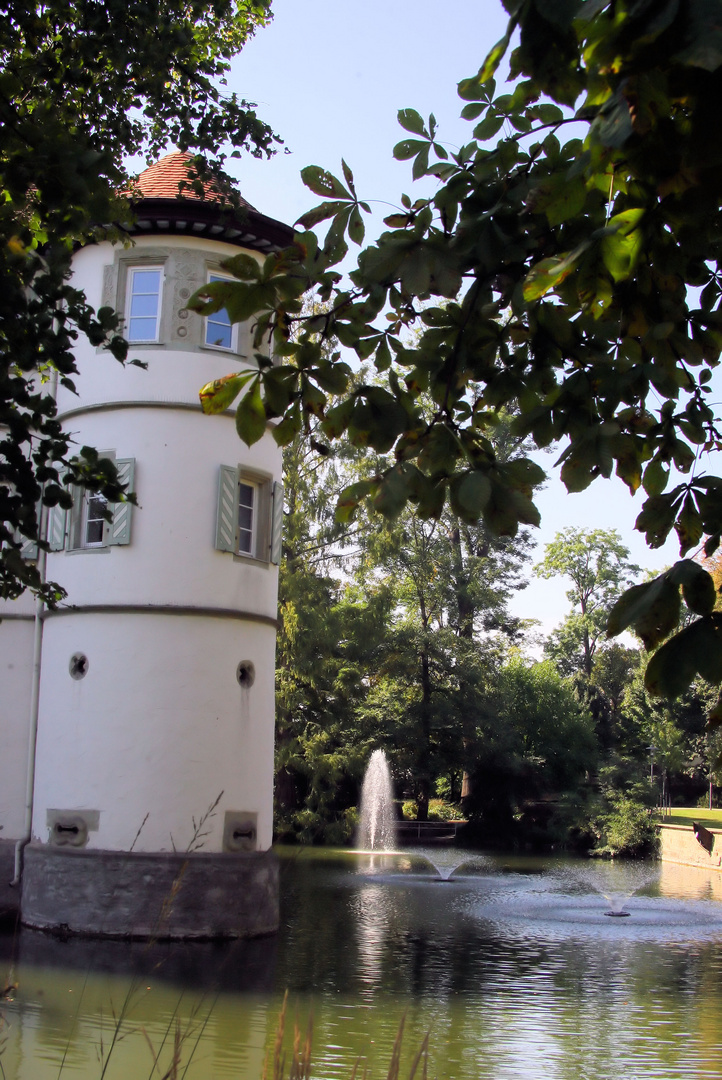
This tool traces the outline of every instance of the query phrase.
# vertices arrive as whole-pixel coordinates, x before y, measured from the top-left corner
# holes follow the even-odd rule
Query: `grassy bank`
[[[672,808],[670,812],[664,815],[658,815],[658,819],[661,823],[668,824],[690,826],[695,822],[699,823],[708,828],[722,829],[722,809],[708,809],[702,808],[689,807],[685,808]]]

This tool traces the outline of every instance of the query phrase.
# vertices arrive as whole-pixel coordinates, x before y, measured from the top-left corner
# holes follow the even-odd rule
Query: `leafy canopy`
[[[560,445],[561,478],[572,493],[614,473],[645,498],[636,525],[655,548],[675,529],[684,556],[707,536],[706,552],[716,550],[722,530],[722,477],[704,472],[703,452],[719,448],[717,418],[708,396],[722,346],[719,259],[722,236],[722,144],[711,136],[722,106],[722,29],[715,0],[564,0],[504,0],[510,17],[507,35],[459,90],[471,128],[468,143],[452,153],[439,140],[436,120],[405,108],[398,116],[406,135],[393,154],[412,163],[412,176],[437,179],[435,195],[414,201],[405,194],[378,241],[363,247],[365,203],[357,196],[351,171],[344,161],[340,178],[314,165],[302,171],[306,184],[323,201],[300,219],[294,245],[259,266],[238,267],[235,317],[254,318],[258,344],[270,332],[280,365],[262,360],[238,409],[238,430],[249,443],[261,436],[263,420],[280,420],[274,435],[282,445],[315,416],[327,441],[346,434],[354,445],[394,456],[392,465],[342,494],[338,514],[348,519],[364,497],[392,518],[410,501],[422,518],[439,517],[446,500],[463,520],[482,520],[499,535],[513,535],[519,524],[539,523],[532,493],[542,471],[530,460],[499,462],[488,434],[501,408],[516,412],[515,430],[540,446]],[[700,620],[666,644],[665,669],[648,676],[648,686],[665,693],[693,677],[704,655],[717,657],[706,673],[722,678],[722,651],[711,578],[688,559],[660,578],[625,595],[611,617],[613,633],[632,625],[654,647],[678,624],[681,592]],[[341,356],[323,356],[322,343],[331,335],[384,376],[384,385],[353,385]],[[493,75],[514,37],[510,90],[498,94]],[[328,306],[326,314],[304,319],[299,298],[310,289]],[[362,247],[348,282],[337,269],[351,242]],[[664,675],[683,661],[674,687]],[[419,407],[424,394],[435,404],[431,414]],[[309,230],[329,220],[325,238]]]
[[[43,584],[35,564],[20,557],[23,545],[38,538],[38,503],[70,505],[69,483],[92,487],[112,501],[129,496],[92,450],[77,450],[58,424],[50,381],[57,377],[72,390],[76,369],[72,351],[80,331],[123,363],[129,353],[114,312],[107,307],[95,312],[68,282],[73,246],[106,236],[123,240],[132,209],[117,193],[130,188],[124,161],[131,154],[154,156],[169,143],[197,154],[189,183],[202,193],[202,180],[209,168],[201,155],[218,156],[224,146],[258,155],[272,153],[275,137],[247,103],[223,92],[222,82],[230,60],[257,27],[269,20],[270,0],[191,0],[180,6],[164,0],[151,4],[109,0],[46,0],[41,4],[6,0],[0,7],[0,416],[0,597],[13,598],[29,585],[52,603],[62,592],[53,583]]]
[[[629,552],[615,529],[599,529],[589,530],[569,528],[555,535],[554,540],[546,545],[544,559],[534,567],[535,574],[546,579],[563,576],[573,585],[565,594],[574,607],[572,611],[552,636],[545,650],[568,670],[582,669],[590,679],[597,648],[605,633],[610,609],[622,586],[631,585],[642,569],[629,561]]]

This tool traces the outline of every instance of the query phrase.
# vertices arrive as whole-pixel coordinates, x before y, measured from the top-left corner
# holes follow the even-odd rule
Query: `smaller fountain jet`
[[[423,860],[434,870],[437,876],[433,880],[441,883],[454,881],[457,873],[465,867],[471,869],[484,868],[488,863],[488,859],[483,856],[469,856],[467,852],[460,862],[458,849],[450,848],[445,850],[435,849],[432,855],[426,850],[415,850],[414,858]]]
[[[659,872],[658,867],[650,868],[646,867],[638,868],[628,867],[625,871],[626,881],[622,881],[623,887],[622,891],[602,892],[611,905],[610,909],[604,912],[605,916],[616,918],[629,917],[632,913],[625,908],[626,902],[658,876]]]
[[[590,890],[604,897],[611,906],[603,914],[608,917],[615,918],[626,918],[632,914],[625,906],[627,901],[653,881],[659,874],[659,867],[637,866],[628,865],[616,869],[609,865],[603,872],[601,866],[593,869],[590,867],[584,874],[571,872],[573,877]]]

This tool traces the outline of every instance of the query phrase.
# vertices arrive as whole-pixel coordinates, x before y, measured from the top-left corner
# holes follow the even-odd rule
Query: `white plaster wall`
[[[150,615],[76,614],[48,618],[45,628],[37,760],[33,837],[43,841],[48,839],[47,810],[99,810],[100,829],[90,834],[88,847],[128,851],[144,818],[149,815],[134,850],[145,851],[186,850],[193,836],[193,818],[198,821],[222,790],[224,794],[201,850],[221,851],[225,810],[257,812],[259,850],[269,847],[272,834],[273,735],[275,632],[272,627],[227,619]],[[251,689],[240,688],[235,676],[239,661],[252,661],[257,676]],[[71,679],[68,661],[78,651],[88,656],[88,672],[82,680]]]
[[[0,840],[19,839],[23,832],[25,807],[31,691],[33,644],[33,616],[34,605],[30,597],[24,596],[17,601],[0,603]]]
[[[214,550],[219,466],[240,464],[274,480],[281,480],[281,457],[269,433],[249,451],[237,436],[233,416],[205,416],[199,412],[164,409],[125,409],[84,415],[75,419],[78,442],[104,450],[114,450],[117,456],[136,458],[134,485],[140,505],[132,511],[131,542],[127,546],[48,553],[48,575],[62,584],[68,592],[68,602],[76,605],[105,603],[197,605],[248,610],[276,618],[277,568],[270,564]]]

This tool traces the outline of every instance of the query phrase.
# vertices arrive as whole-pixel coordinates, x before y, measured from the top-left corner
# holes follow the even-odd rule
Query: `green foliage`
[[[649,806],[622,792],[609,794],[607,810],[592,821],[592,828],[598,842],[593,850],[594,855],[613,857],[621,855],[636,856],[647,854],[654,849],[656,838],[654,823]]]
[[[483,521],[469,524],[450,501],[437,518],[422,519],[407,508],[379,530],[377,518],[362,511],[357,515],[358,534],[366,548],[358,569],[358,579],[363,589],[380,578],[393,598],[393,615],[387,628],[378,676],[373,680],[361,715],[384,732],[397,771],[417,803],[419,819],[426,818],[434,782],[439,776],[466,773],[473,762],[477,723],[506,645],[520,634],[520,622],[511,617],[507,606],[512,593],[526,584],[525,565],[531,543],[526,529],[513,538],[496,537]],[[500,417],[492,444],[500,462],[512,469],[524,450],[510,433],[509,417]],[[383,468],[383,460],[363,461],[362,470]]]
[[[707,553],[716,549],[722,529],[722,479],[700,471],[700,454],[720,443],[709,383],[722,348],[722,317],[718,258],[722,236],[722,145],[710,136],[722,106],[721,49],[716,6],[701,0],[656,5],[632,0],[543,4],[526,0],[513,6],[507,34],[473,76],[458,84],[465,118],[475,126],[466,144],[451,153],[440,141],[436,120],[405,109],[398,118],[407,133],[393,153],[412,164],[412,178],[431,177],[439,183],[431,197],[401,197],[399,210],[386,219],[387,231],[361,251],[348,283],[335,268],[361,234],[357,224],[364,209],[344,164],[345,183],[318,167],[305,171],[306,182],[324,201],[299,221],[304,230],[330,220],[325,238],[301,231],[291,249],[266,263],[272,293],[255,307],[256,339],[272,334],[287,378],[288,406],[278,408],[267,388],[277,376],[260,372],[267,418],[293,412],[319,417],[327,440],[342,437],[391,456],[379,474],[342,494],[339,511],[348,521],[364,498],[392,519],[410,502],[421,517],[439,517],[450,499],[456,511],[503,536],[539,519],[532,494],[539,477],[530,461],[505,469],[486,434],[502,407],[518,411],[514,427],[541,447],[561,443],[561,477],[571,492],[613,473],[646,497],[636,524],[655,548],[675,529],[683,556],[708,535]],[[333,336],[362,360],[371,359],[385,383],[350,384],[333,403],[325,389],[312,340],[320,326],[303,315],[298,297],[308,288],[328,305],[321,338]],[[511,56],[512,84],[499,95],[492,74],[513,39],[519,41]],[[671,622],[675,605],[663,595],[663,617]],[[718,653],[720,647],[710,629],[704,642]],[[410,344],[403,334],[410,326],[419,330]],[[434,403],[430,413],[420,405],[424,394]]]
[[[644,685],[651,694],[662,697],[676,697],[684,693],[698,676],[715,686],[722,682],[722,615],[714,610],[717,594],[711,575],[697,563],[690,560],[682,560],[656,578],[625,593],[612,608],[609,616],[608,631],[612,637],[628,628],[633,628],[648,649],[658,646],[647,668]],[[683,599],[688,612],[687,625],[672,637],[668,637],[679,623]],[[710,714],[710,728],[714,729],[722,724],[719,701]]]
[[[513,658],[500,670],[497,690],[499,701],[498,709],[516,733],[520,751],[527,760],[533,761],[537,772],[534,783],[538,791],[555,792],[572,787],[596,764],[597,747],[591,717],[579,704],[569,683],[559,677],[550,661],[529,664],[518,656]]]
[[[55,378],[72,391],[76,368],[72,350],[81,332],[118,361],[131,363],[116,313],[107,307],[94,312],[81,292],[69,286],[70,261],[75,245],[107,237],[123,242],[133,210],[119,193],[132,187],[123,162],[131,155],[155,156],[170,143],[195,153],[187,184],[202,195],[204,179],[221,175],[222,147],[229,144],[235,157],[243,148],[258,156],[273,152],[275,137],[249,104],[222,90],[231,59],[257,28],[269,20],[269,0],[193,0],[182,7],[164,1],[151,5],[106,0],[56,0],[28,4],[7,0],[0,21],[0,477],[0,597],[12,598],[29,586],[52,604],[62,595],[57,585],[42,583],[36,565],[19,557],[24,540],[38,540],[38,505],[68,504],[70,483],[101,491],[111,502],[130,496],[90,458],[78,457],[68,433],[60,430],[52,391]],[[219,155],[213,169],[203,155]]]
[[[277,674],[277,819],[284,834],[326,841],[358,798],[363,772],[372,749],[382,745],[391,760],[398,791],[413,795],[419,817],[430,815],[439,777],[454,779],[443,795],[447,802],[459,801],[462,773],[473,762],[477,723],[507,642],[521,629],[506,609],[511,593],[525,584],[529,539],[525,531],[513,539],[496,537],[482,524],[468,525],[447,506],[440,520],[422,520],[405,510],[396,521],[379,526],[378,516],[361,509],[351,526],[340,526],[332,513],[339,489],[360,482],[383,463],[341,440],[321,459],[300,435],[285,450],[286,505]],[[500,459],[512,463],[519,449],[506,421],[496,428],[495,443]],[[318,421],[312,420],[311,439],[318,439]]]
[[[375,586],[361,594],[340,580],[338,574],[348,537],[334,519],[335,495],[343,483],[345,465],[339,454],[320,459],[304,439],[297,437],[284,449],[284,502],[283,560],[280,568],[276,684],[276,831],[280,838],[305,842],[345,843],[351,839],[361,783],[372,745],[370,732],[357,723],[358,711],[368,692],[367,670],[378,664],[390,599],[383,587]]]
[[[458,821],[463,819],[463,812],[461,806],[438,799],[429,799],[427,818],[430,821]],[[408,820],[418,820],[419,805],[413,800],[405,800],[402,805],[402,813],[404,818]]]
[[[716,688],[697,680],[676,698],[664,700],[652,695],[646,688],[644,675],[641,668],[636,671],[625,692],[623,708],[626,719],[623,736],[625,752],[641,761],[649,759],[649,747],[653,745],[655,773],[661,776],[666,790],[670,794],[686,776],[694,782],[686,785],[688,795],[702,786],[706,788],[710,778],[716,783],[721,779],[719,756],[722,749],[722,740],[718,731],[711,730],[705,718],[717,696]]]
[[[380,635],[385,597],[378,595],[358,604],[344,598],[334,580],[298,565],[284,567],[281,580],[276,688],[276,827],[280,837],[307,842],[341,843],[351,840],[361,783],[370,752],[369,734],[362,729],[354,730],[354,716],[367,691],[364,682],[366,664],[372,662],[374,638]]]
[[[465,801],[465,807],[481,840],[491,844],[552,840],[566,841],[583,816],[587,775],[597,767],[598,749],[591,716],[578,700],[570,682],[561,678],[550,661],[531,664],[516,656],[499,670],[487,700],[484,715],[479,718],[470,796]],[[574,807],[571,813],[566,812],[562,804],[565,797]]]
[[[590,679],[597,649],[606,628],[610,608],[621,587],[641,572],[639,567],[629,562],[629,553],[616,530],[586,530],[569,528],[545,546],[545,559],[534,568],[535,574],[546,579],[564,577],[573,583],[565,595],[575,608],[549,642],[547,651],[557,662],[565,675],[581,670]]]

